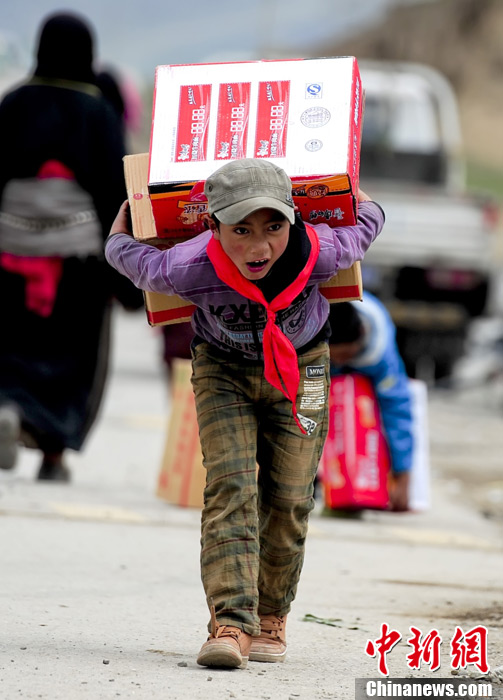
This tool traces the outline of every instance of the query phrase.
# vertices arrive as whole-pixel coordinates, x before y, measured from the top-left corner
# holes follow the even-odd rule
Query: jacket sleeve
[[[345,226],[332,229],[326,225],[317,225],[313,227],[317,232],[320,242],[320,254],[312,276],[314,282],[325,281],[329,279],[340,269],[348,269],[357,261],[361,261],[369,247],[382,230],[385,218],[383,210],[377,203],[364,201],[359,204],[358,217],[357,223],[352,226]]]
[[[135,286],[142,290],[172,295],[177,294],[177,290],[170,278],[170,269],[176,247],[169,250],[160,250],[154,247],[137,241],[128,234],[117,233],[108,237],[105,246],[105,256],[109,264],[120,273],[132,281]]]
[[[375,365],[368,368],[368,372],[373,382],[381,412],[383,426],[390,451],[392,471],[398,473],[409,471],[412,464],[413,438],[412,427],[412,413],[411,398],[408,378],[403,367],[403,363],[394,346],[388,348],[386,355]]]

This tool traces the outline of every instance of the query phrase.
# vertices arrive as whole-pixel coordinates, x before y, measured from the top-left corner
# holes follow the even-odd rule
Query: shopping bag
[[[413,425],[413,437],[414,443],[409,490],[409,510],[417,512],[428,510],[431,506],[431,487],[428,420],[428,399],[427,386],[424,381],[416,379],[409,379],[409,385],[411,393]]]

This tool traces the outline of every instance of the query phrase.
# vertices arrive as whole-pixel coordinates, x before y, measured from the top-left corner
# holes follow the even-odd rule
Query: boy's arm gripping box
[[[173,246],[175,242],[181,242],[185,238],[180,238],[175,241],[168,239],[159,239],[156,231],[148,189],[148,153],[135,155],[129,155],[124,157],[124,170],[134,238],[142,242],[164,248]],[[158,326],[190,321],[195,306],[177,296],[169,296],[153,292],[144,291],[144,301],[148,321],[151,326]]]
[[[258,158],[270,160],[285,170],[292,180],[294,200],[305,222],[313,224],[326,223],[333,227],[354,224],[356,220],[363,95],[359,70],[355,57],[253,61],[241,63],[162,65],[156,69],[148,185],[158,237],[174,238],[197,234],[202,230],[202,217],[207,209],[203,189],[205,178],[231,159]]]

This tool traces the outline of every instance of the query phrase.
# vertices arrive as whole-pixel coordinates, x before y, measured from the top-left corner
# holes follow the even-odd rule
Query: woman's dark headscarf
[[[49,17],[42,27],[39,38],[35,76],[42,78],[62,79],[88,83],[95,83],[95,75],[93,69],[93,47],[94,39],[92,30],[85,20],[74,14],[59,13]]]

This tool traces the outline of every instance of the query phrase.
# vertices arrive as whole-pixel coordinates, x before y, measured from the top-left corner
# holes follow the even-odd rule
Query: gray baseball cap
[[[248,215],[260,208],[270,208],[281,212],[292,225],[295,220],[294,203],[292,197],[292,183],[285,171],[269,161],[260,159],[249,158],[230,161],[213,173],[205,182],[204,192],[208,200],[208,210],[210,214],[215,214],[222,223],[232,225],[244,220]]]

